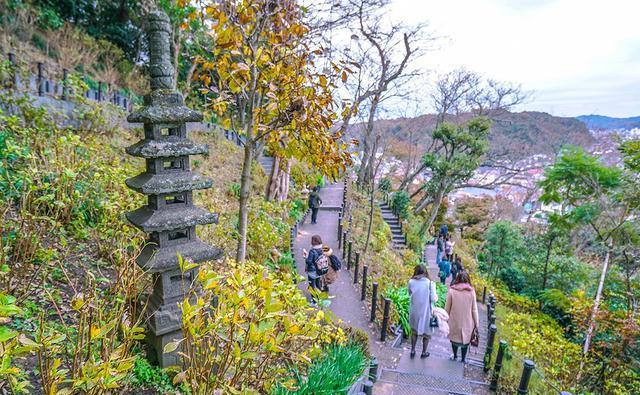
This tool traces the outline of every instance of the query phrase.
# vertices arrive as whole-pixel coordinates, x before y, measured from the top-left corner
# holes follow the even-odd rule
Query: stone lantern
[[[182,323],[180,306],[197,274],[197,267],[182,274],[178,262],[178,254],[184,259],[196,263],[219,258],[222,251],[201,241],[196,234],[196,225],[203,225],[217,222],[217,216],[193,204],[193,190],[211,188],[212,181],[190,170],[190,155],[208,154],[208,145],[195,143],[187,138],[186,122],[202,122],[203,115],[186,107],[182,95],[175,90],[174,75],[170,52],[171,28],[168,16],[163,11],[153,11],[147,17],[147,32],[151,81],[151,92],[145,96],[143,107],[128,116],[128,122],[144,124],[144,139],[126,149],[127,154],[146,159],[146,169],[144,173],[126,180],[126,186],[149,197],[145,206],[126,214],[128,221],[148,234],[148,242],[137,259],[137,264],[153,276],[153,292],[147,304],[148,343],[151,347],[151,359],[155,359],[163,367],[180,364],[177,353],[163,354],[164,346],[171,341],[182,338]]]

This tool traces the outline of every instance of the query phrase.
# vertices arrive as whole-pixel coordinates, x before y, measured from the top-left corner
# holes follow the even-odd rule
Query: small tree
[[[490,128],[489,121],[484,118],[476,118],[461,126],[445,123],[433,132],[433,136],[435,149],[425,154],[423,158],[423,163],[426,169],[430,171],[431,177],[422,188],[426,191],[414,209],[414,214],[419,214],[431,203],[431,207],[423,227],[423,231],[430,228],[434,221],[444,197],[459,184],[470,179],[480,164],[481,159],[488,149],[488,136]]]
[[[495,279],[497,278],[502,270],[511,268],[516,260],[520,257],[524,244],[524,239],[520,228],[510,221],[498,221],[490,226],[485,235],[485,251],[488,262],[487,273]]]
[[[629,205],[622,198],[618,191],[622,181],[622,173],[619,168],[603,166],[597,159],[585,153],[583,149],[569,146],[562,154],[553,165],[545,170],[545,178],[540,184],[543,190],[541,201],[548,204],[553,203],[561,205],[561,209],[558,214],[565,223],[573,226],[586,225],[594,231],[597,240],[605,249],[605,253],[601,273],[587,330],[585,336],[583,351],[584,356],[588,353],[601,300],[603,288],[613,247],[614,236],[618,230],[625,222],[629,214]]]
[[[305,38],[309,30],[303,22],[303,11],[296,1],[245,0],[214,3],[203,9],[211,29],[214,45],[199,62],[199,79],[204,85],[203,93],[208,96],[208,107],[220,117],[223,128],[234,130],[244,137],[244,152],[241,179],[239,214],[237,261],[244,261],[246,253],[248,206],[251,188],[251,165],[257,153],[267,146],[274,155],[282,158],[297,157],[309,163],[320,172],[334,177],[351,161],[344,145],[339,140],[340,135],[330,131],[336,116],[333,110],[332,86],[329,76],[316,72]]]
[[[482,236],[494,218],[493,209],[495,203],[495,199],[491,197],[485,197],[479,198],[467,197],[456,202],[454,220],[461,233],[462,237],[464,237],[481,240]]]

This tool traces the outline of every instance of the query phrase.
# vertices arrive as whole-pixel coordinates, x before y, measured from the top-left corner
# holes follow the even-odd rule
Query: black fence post
[[[492,301],[493,296],[491,293],[489,296],[489,301],[487,305],[487,319],[488,321],[493,313],[493,306],[491,301]]]
[[[356,284],[357,284],[358,281],[359,267],[360,254],[359,252],[355,252],[355,259],[354,270],[353,283]]]
[[[17,89],[18,87],[19,80],[18,75],[17,66],[15,58],[15,54],[12,52],[8,52],[8,59],[11,65],[12,71],[12,89]]]
[[[368,265],[364,264],[366,265],[363,265],[362,279],[361,299],[363,301],[365,300],[366,294],[366,289],[368,270]]]
[[[341,238],[342,232],[342,216],[343,215],[339,214],[338,221],[338,232],[337,236],[338,240],[338,248],[341,249],[342,247],[342,242]]]
[[[496,319],[496,315],[494,311],[489,318],[488,322],[488,326],[489,328],[493,325],[495,325]]]
[[[370,366],[368,376],[369,380],[375,383],[377,381],[378,371],[378,362],[376,358],[377,357],[373,357],[370,363]]]
[[[67,86],[68,82],[68,71],[65,67],[63,70],[62,93],[62,100],[67,100],[68,98],[68,90]]]
[[[489,329],[488,339],[487,344],[486,351],[484,357],[484,365],[483,369],[485,373],[489,371],[490,367],[491,360],[497,329],[496,325],[494,323]]]
[[[363,384],[363,391],[365,395],[372,395],[373,393],[373,382],[370,380],[365,380]]]
[[[43,70],[44,66],[42,62],[38,62],[37,65],[37,84],[38,96],[43,96],[44,92],[44,72]]]
[[[347,249],[347,235],[346,231],[343,230],[342,237],[342,244],[343,242],[342,249],[342,260],[344,261],[346,257]]]
[[[352,261],[352,242],[350,239],[348,242],[348,252],[347,265],[347,269],[350,270]]]
[[[377,303],[378,283],[373,281],[372,288],[371,311],[370,321],[374,323],[376,316]]]
[[[483,287],[482,300],[482,304],[486,304],[486,290],[487,290],[486,286]]]
[[[507,346],[507,342],[504,340],[499,340],[499,346],[498,351],[495,363],[492,377],[490,385],[490,390],[495,391],[497,390],[498,386],[499,377],[502,366],[503,359],[505,350]]]
[[[532,372],[535,367],[535,363],[530,360],[525,360],[522,374],[519,386],[517,392],[520,395],[524,395],[528,394],[528,389]]]
[[[384,311],[382,325],[381,332],[381,336],[380,340],[384,342],[386,340],[386,336],[388,327],[390,308],[390,303],[391,303],[390,299],[386,298],[384,298]]]
[[[102,82],[99,81],[98,84],[97,92],[96,94],[97,100],[99,103],[102,99]]]

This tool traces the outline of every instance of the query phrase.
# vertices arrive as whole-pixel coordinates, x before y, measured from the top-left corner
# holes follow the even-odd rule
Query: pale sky
[[[560,116],[573,116],[591,113],[619,117],[640,116],[640,0],[392,0],[390,17],[411,23],[428,22],[431,33],[441,37],[421,61],[426,69],[443,72],[462,66],[494,79],[521,83],[525,90],[535,91],[531,100],[519,110],[540,110]]]

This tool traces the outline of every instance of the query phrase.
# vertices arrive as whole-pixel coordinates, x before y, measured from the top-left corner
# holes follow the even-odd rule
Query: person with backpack
[[[445,255],[441,260],[439,266],[439,277],[442,284],[445,284],[447,279],[451,272],[451,263],[447,255]]]
[[[445,246],[445,254],[450,262],[454,261],[453,260],[453,254],[455,242],[452,241],[450,236],[449,235],[446,239]]]
[[[330,259],[323,253],[323,243],[321,237],[318,235],[313,235],[311,241],[312,249],[308,252],[303,249],[303,255],[305,258],[305,270],[307,273],[309,284],[309,286],[314,290],[322,291],[322,276],[327,275]]]
[[[315,186],[309,196],[308,201],[308,205],[312,212],[311,219],[311,224],[317,224],[317,219],[318,211],[322,203],[322,201],[319,194],[319,190],[318,186]]]
[[[322,277],[321,285],[324,292],[329,292],[329,285],[333,283],[337,278],[338,274],[337,273],[342,268],[342,263],[338,257],[333,254],[333,250],[327,245],[323,245],[323,252],[329,259],[329,268],[327,274]]]
[[[444,253],[445,247],[444,239],[442,235],[437,236],[436,245],[437,250],[436,255],[436,265],[439,266],[442,259]]]
[[[457,277],[457,274],[463,271],[464,270],[461,259],[459,256],[455,256],[453,261],[451,263],[451,272],[452,280],[450,285],[454,285]]]
[[[445,309],[449,317],[449,334],[448,336],[452,346],[453,355],[450,359],[456,362],[458,355],[458,349],[461,349],[461,361],[466,363],[466,357],[469,345],[473,345],[477,347],[479,339],[479,321],[477,304],[475,291],[471,284],[470,277],[466,271],[463,271],[458,274],[454,284],[450,287],[446,297]]]
[[[410,297],[409,320],[411,331],[411,350],[410,357],[413,358],[416,352],[415,350],[418,336],[423,336],[423,345],[421,358],[426,358],[430,355],[428,351],[428,347],[431,336],[437,327],[437,317],[434,321],[433,312],[435,304],[438,300],[435,283],[429,279],[428,271],[424,265],[420,264],[414,267],[414,274],[408,283],[408,290]]]
[[[448,234],[448,226],[446,224],[442,224],[440,228],[440,235],[444,237],[445,238],[447,238]]]

